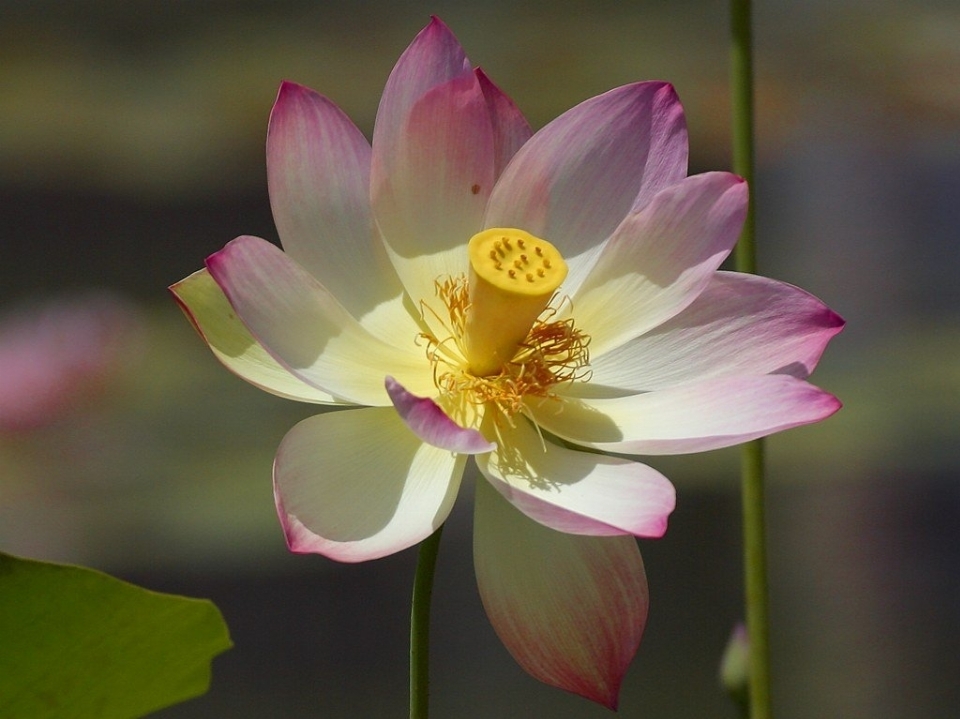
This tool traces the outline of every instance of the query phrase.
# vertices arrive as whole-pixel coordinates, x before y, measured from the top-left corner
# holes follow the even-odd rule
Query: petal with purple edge
[[[541,439],[533,428],[524,420],[517,418],[513,427],[501,426],[500,445],[494,452],[477,459],[478,467],[496,489],[518,509],[541,524],[566,533],[599,536],[627,534],[645,537],[661,537],[666,530],[668,517],[675,507],[675,489],[668,479],[649,466],[629,460],[569,449]]]
[[[651,81],[620,87],[581,103],[542,128],[520,149],[497,183],[484,218],[484,227],[519,227],[554,244],[563,254],[571,270],[565,284],[567,293],[575,291],[602,245],[629,212],[639,210],[658,191],[681,180],[687,172],[687,134],[681,106],[671,85]]]
[[[371,148],[365,137],[334,103],[309,89],[290,82],[283,82],[270,118],[267,141],[267,168],[271,207],[284,250],[323,284],[355,318],[362,319],[403,291],[375,230],[369,199]],[[418,332],[413,319],[401,309],[370,329],[378,336],[386,338],[389,334],[412,336]]]
[[[722,377],[651,392],[615,398],[588,399],[564,397],[562,401],[528,402],[528,408],[535,421],[549,432],[579,445],[612,452],[655,455],[700,452],[734,445],[795,427],[819,421],[836,412],[842,406],[834,396],[806,382],[787,375]]]
[[[460,275],[467,270],[466,243],[479,229],[485,205],[494,181],[494,142],[490,110],[477,78],[471,73],[432,88],[412,106],[402,132],[397,136],[388,154],[375,144],[371,192],[373,209],[389,255],[403,284],[414,303],[434,298],[436,278]]]
[[[640,212],[627,217],[604,247],[596,263],[573,299],[578,325],[591,336],[591,356],[598,357],[668,320],[694,301],[706,286],[737,240],[746,214],[747,188],[743,179],[729,173],[715,172],[690,177],[662,191]]]
[[[300,401],[322,403],[339,403],[333,396],[305,382],[282,366],[258,343],[239,319],[219,287],[205,269],[196,272],[169,288],[185,313],[220,362],[232,372],[255,386],[279,396]]]
[[[342,562],[360,562],[392,554],[414,545],[433,533],[445,520],[456,498],[466,458],[425,444],[411,433],[392,408],[368,408],[329,412],[303,420],[288,433],[279,447],[274,466],[274,491],[278,512],[291,552],[317,553]]]
[[[267,172],[271,207],[284,250],[337,296],[348,298],[342,303],[356,316],[364,314],[353,310],[351,300],[366,292],[380,290],[379,284],[369,276],[369,268],[375,263],[371,213],[369,202],[370,146],[359,130],[333,102],[309,89],[291,82],[283,82],[270,116],[267,138]],[[358,292],[357,284],[369,278],[370,283]]]
[[[459,42],[447,26],[434,16],[400,56],[388,79],[379,104],[373,138],[374,152],[390,155],[397,138],[404,130],[412,106],[431,88],[470,73],[471,67]]]
[[[452,452],[470,455],[490,452],[497,446],[486,440],[480,432],[475,429],[459,427],[431,398],[416,396],[409,392],[393,378],[388,376],[385,380],[385,388],[400,417],[417,437],[430,445]]]
[[[718,271],[695,301],[672,319],[617,349],[598,356],[591,352],[591,381],[570,386],[569,394],[580,396],[602,396],[603,392],[625,394],[662,389],[682,383],[738,374],[787,374],[804,380],[812,373],[828,343],[843,327],[843,320],[817,298],[789,284],[749,274]]]
[[[515,104],[499,87],[495,85],[479,67],[475,72],[490,112],[494,143],[494,163],[495,177],[498,178],[507,164],[521,147],[533,135],[529,124]]]
[[[408,346],[397,347],[375,338],[349,314],[325,288],[277,247],[261,239],[246,236],[235,239],[206,260],[208,269],[247,329],[279,364],[307,383],[333,395],[358,404],[385,406],[389,401],[383,386],[384,374],[393,373],[413,392],[425,394],[435,390],[429,364],[412,336]]]
[[[644,628],[648,607],[648,589],[642,560],[633,537],[582,537],[558,532],[531,521],[516,510],[485,482],[477,482],[474,529],[474,563],[482,602],[496,633],[520,666],[540,681],[574,693],[616,710],[621,681],[638,647]]]

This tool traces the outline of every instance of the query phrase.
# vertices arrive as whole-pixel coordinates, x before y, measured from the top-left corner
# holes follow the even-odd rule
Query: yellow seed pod
[[[470,304],[467,311],[465,329],[465,347],[471,372],[478,377],[497,373],[504,364],[510,360],[536,320],[567,275],[567,266],[559,252],[553,245],[524,231],[510,228],[493,228],[475,235],[467,245],[470,264],[469,291]]]

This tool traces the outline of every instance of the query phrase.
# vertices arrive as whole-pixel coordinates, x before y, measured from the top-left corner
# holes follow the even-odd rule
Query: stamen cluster
[[[553,396],[551,388],[559,384],[589,380],[589,336],[576,327],[572,318],[556,320],[557,310],[551,306],[536,321],[510,361],[504,364],[498,374],[477,376],[469,372],[463,345],[466,314],[470,304],[467,277],[462,276],[436,281],[437,296],[447,310],[448,318],[442,318],[425,303],[424,307],[440,320],[449,335],[441,341],[433,333],[421,333],[420,337],[426,341],[426,354],[433,367],[434,381],[441,394],[441,399],[456,406],[464,402],[476,405],[493,403],[507,416],[514,415],[521,410],[524,398],[528,396],[545,397]]]

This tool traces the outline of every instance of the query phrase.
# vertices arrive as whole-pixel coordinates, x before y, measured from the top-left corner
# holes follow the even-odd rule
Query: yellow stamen
[[[465,350],[471,374],[480,377],[498,373],[505,364],[511,360],[533,325],[567,275],[567,266],[558,250],[550,243],[517,229],[494,228],[475,235],[469,242],[468,249],[470,263],[469,290],[470,303],[466,314],[465,331]],[[533,247],[539,267],[530,266],[529,256],[521,253],[528,245]],[[517,270],[533,270],[519,273],[512,269],[504,274],[500,262],[495,262],[492,252]]]
[[[550,306],[537,319],[511,359],[496,373],[478,377],[464,364],[463,339],[469,305],[467,277],[461,276],[436,281],[437,296],[447,311],[447,317],[435,313],[428,303],[423,304],[424,311],[430,311],[443,326],[447,334],[441,339],[427,332],[419,337],[426,342],[426,355],[432,366],[441,404],[451,417],[456,417],[461,426],[473,426],[469,418],[474,416],[476,407],[489,404],[496,406],[507,420],[520,411],[527,397],[552,398],[556,385],[588,380],[589,376],[589,337],[575,326],[572,319],[557,320],[558,308]]]

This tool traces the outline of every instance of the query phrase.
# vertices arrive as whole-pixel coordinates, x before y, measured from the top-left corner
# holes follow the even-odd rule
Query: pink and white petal
[[[516,153],[530,138],[533,134],[529,124],[513,101],[497,86],[489,78],[481,69],[477,68],[475,72],[490,112],[494,143],[494,164],[495,178],[499,177],[508,163]]]
[[[501,427],[499,447],[489,454],[477,457],[478,467],[494,488],[523,513],[545,526],[566,533],[596,536],[629,534],[642,537],[660,537],[665,533],[668,517],[675,507],[675,489],[668,479],[651,467],[630,460],[568,449],[542,439],[527,421],[518,418],[512,427]]]
[[[748,200],[746,183],[735,174],[714,172],[690,177],[662,191],[640,212],[629,215],[613,234],[573,301],[578,325],[591,336],[590,355],[597,358],[670,319],[694,301],[707,285],[736,242],[746,214]]]
[[[414,306],[402,289],[400,294],[378,305],[373,309],[358,319],[360,325],[366,329],[371,335],[395,347],[402,347],[409,344],[412,338],[417,338],[426,329],[420,319],[421,309]],[[399,285],[399,281],[392,267],[388,270]]]
[[[274,463],[274,493],[280,520],[291,552],[317,553],[342,562],[360,562],[396,553],[425,539],[445,521],[457,495],[466,458],[425,444],[412,434],[392,408],[365,408],[321,414],[301,421],[283,438]]]
[[[270,116],[267,139],[267,176],[273,215],[284,250],[337,296],[354,317],[361,316],[372,307],[401,290],[397,282],[392,294],[375,270],[390,270],[379,242],[373,234],[373,220],[369,202],[370,146],[361,132],[333,102],[309,89],[291,82],[283,82]]]
[[[307,402],[334,404],[341,403],[329,394],[305,382],[278,363],[256,340],[238,318],[221,290],[205,268],[196,272],[169,288],[183,311],[220,362],[233,373],[255,386],[281,397]]]
[[[683,112],[672,85],[654,82],[623,86],[581,103],[542,128],[519,150],[496,184],[484,220],[484,227],[518,227],[551,242],[561,250],[571,269],[564,287],[569,294],[578,287],[603,243],[630,211],[642,208],[656,192],[681,180],[686,175],[687,137]]]
[[[484,482],[477,482],[474,529],[474,561],[480,595],[487,614],[498,636],[521,667],[539,680],[616,710],[622,678],[637,650],[644,628],[649,604],[646,577],[636,540],[631,537],[584,537],[558,532],[531,521]]]
[[[834,396],[806,382],[787,375],[765,375],[761,376],[728,376],[625,397],[590,399],[564,397],[562,401],[528,402],[529,411],[537,423],[549,432],[579,445],[612,452],[655,455],[700,452],[734,445],[795,427],[819,421],[835,413],[842,406]]]
[[[694,302],[673,318],[621,347],[591,359],[591,381],[570,386],[569,394],[579,396],[601,396],[602,392],[623,394],[664,389],[677,384],[732,375],[787,374],[804,380],[812,373],[830,339],[842,329],[844,321],[817,298],[793,285],[754,275],[718,271]]]
[[[411,108],[431,88],[471,73],[471,67],[459,42],[447,26],[434,16],[430,22],[414,39],[401,55],[390,74],[379,104],[373,138],[374,154],[390,156],[393,152],[396,139],[404,131]]]
[[[372,204],[389,256],[413,303],[434,298],[436,278],[457,275],[467,270],[466,243],[479,230],[485,205],[494,181],[494,144],[490,113],[478,79],[472,73],[431,88],[412,106],[404,129],[395,140],[391,155],[375,155],[372,189]]]
[[[369,195],[371,148],[364,136],[335,104],[311,90],[286,81],[281,87],[271,115],[267,143],[267,165],[271,204],[282,245],[288,254],[322,283],[373,335],[398,345],[421,331],[414,318],[403,305],[402,286],[386,254],[372,216]]]
[[[390,372],[414,393],[427,394],[435,390],[430,366],[412,337],[408,347],[394,347],[374,337],[354,319],[316,279],[275,246],[259,238],[244,236],[236,239],[206,260],[208,270],[247,329],[280,365],[307,383],[334,396],[356,404],[386,406],[390,402],[383,386],[383,377]]]
[[[430,398],[416,396],[409,392],[393,378],[388,376],[385,380],[385,388],[400,417],[420,440],[438,448],[451,452],[470,455],[491,452],[497,445],[486,440],[482,434],[476,429],[460,427]]]

